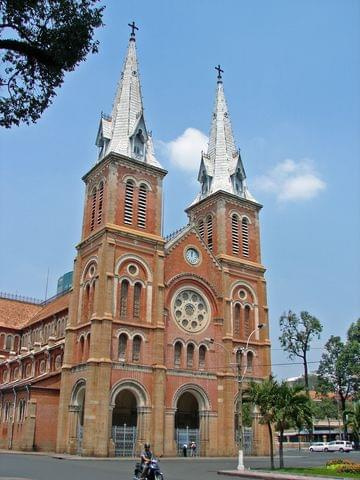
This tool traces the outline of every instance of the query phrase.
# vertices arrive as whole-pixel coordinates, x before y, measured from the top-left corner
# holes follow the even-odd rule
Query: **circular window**
[[[89,274],[92,278],[94,276],[95,272],[95,267],[96,266],[92,265],[89,270]]]
[[[180,327],[188,332],[197,333],[205,329],[208,325],[210,318],[210,308],[207,301],[199,292],[192,289],[184,289],[175,295],[172,302],[172,310],[175,321]]]
[[[240,299],[244,300],[244,298],[245,300],[247,296],[247,292],[245,290],[241,289],[239,292],[239,295]]]
[[[136,265],[132,264],[130,264],[127,269],[129,273],[129,274],[134,275],[136,275],[138,272],[138,267]]]

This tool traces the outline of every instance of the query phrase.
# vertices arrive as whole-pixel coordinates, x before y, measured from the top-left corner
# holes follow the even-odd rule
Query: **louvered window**
[[[99,188],[98,208],[97,223],[99,225],[101,224],[102,220],[103,206],[103,202],[104,186],[103,182],[101,182]]]
[[[198,223],[198,227],[199,233],[201,238],[204,239],[204,221],[202,220]]]
[[[239,254],[239,222],[238,215],[234,214],[231,219],[232,239],[232,252],[235,256]]]
[[[187,348],[187,368],[192,368],[193,366],[194,349],[194,345],[193,344],[189,344]]]
[[[250,333],[250,327],[251,329],[250,320],[250,307],[247,305],[246,304],[244,311],[244,322],[245,338],[246,336],[247,338]]]
[[[139,189],[138,210],[138,226],[142,228],[145,228],[146,224],[146,218],[147,196],[147,189],[146,185],[142,184]]]
[[[126,182],[125,193],[125,198],[124,219],[124,223],[128,224],[132,224],[133,214],[133,205],[134,187],[134,183],[131,179]]]
[[[126,356],[126,352],[127,342],[128,338],[126,334],[122,333],[119,337],[119,349],[118,354],[119,360],[125,360]]]
[[[132,359],[134,362],[140,360],[141,344],[141,337],[139,336],[135,336],[133,340],[133,346]]]
[[[210,214],[207,218],[207,244],[210,250],[212,250],[213,246],[213,228],[212,217]]]
[[[202,344],[199,348],[199,368],[201,369],[205,368],[206,352],[206,347],[203,345]]]
[[[134,287],[134,297],[133,312],[133,316],[137,318],[140,316],[141,296],[142,285],[140,283],[136,283]]]
[[[90,230],[93,231],[95,227],[95,221],[96,209],[97,191],[95,187],[92,193],[91,204],[91,217]]]
[[[120,299],[120,314],[121,318],[125,318],[127,315],[127,309],[128,295],[129,283],[127,280],[123,280],[121,284]]]
[[[234,311],[234,336],[239,337],[240,335],[240,320],[241,308],[240,304],[235,304]]]
[[[243,218],[242,221],[242,244],[243,256],[249,256],[249,225],[248,220],[247,218]]]
[[[181,363],[182,344],[180,342],[176,342],[174,349],[174,364],[176,367],[180,367]]]

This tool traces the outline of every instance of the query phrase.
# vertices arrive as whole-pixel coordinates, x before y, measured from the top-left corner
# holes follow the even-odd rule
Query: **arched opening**
[[[133,456],[136,442],[137,412],[137,400],[134,394],[131,390],[125,389],[119,392],[116,396],[112,416],[112,436],[115,446],[115,456]]]
[[[182,346],[181,342],[176,342],[174,348],[174,365],[175,367],[179,367],[181,366],[181,362]]]
[[[199,367],[200,369],[204,369],[206,365],[206,347],[203,345],[202,344],[199,348]]]
[[[81,454],[82,449],[84,418],[85,403],[86,391],[85,381],[81,381],[77,383],[74,389],[72,399],[72,410],[76,416],[75,422],[76,428],[77,450],[77,454]]]
[[[190,452],[190,443],[195,442],[198,450],[200,439],[200,433],[199,426],[200,428],[199,415],[199,404],[197,398],[190,392],[186,390],[179,398],[177,402],[175,417],[175,423],[176,435],[178,454],[187,454],[184,444],[188,447],[188,451]]]
[[[118,356],[119,360],[121,361],[125,361],[126,359],[126,352],[128,337],[125,333],[122,333],[119,337]]]

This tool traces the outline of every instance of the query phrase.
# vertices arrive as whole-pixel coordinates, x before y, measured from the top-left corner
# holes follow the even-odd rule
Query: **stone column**
[[[177,456],[177,448],[175,436],[175,417],[176,409],[171,409],[169,408],[165,410],[165,420],[164,443],[164,456]]]
[[[78,424],[79,418],[80,406],[76,405],[69,405],[68,412],[69,432],[68,443],[66,451],[73,455],[78,453]]]
[[[145,442],[150,442],[149,434],[150,434],[149,428],[151,421],[151,407],[137,407],[137,438],[135,452],[136,454],[140,454],[140,453],[143,448]],[[158,451],[156,451],[156,455],[159,455]]]
[[[210,437],[209,420],[209,416],[210,412],[207,410],[201,410],[203,411],[199,411],[200,433],[200,445],[199,449],[201,457],[202,456],[207,456],[209,455],[210,445]]]
[[[109,407],[108,426],[109,437],[108,450],[108,456],[111,457],[115,457],[115,445],[114,441],[112,437],[112,424],[113,410],[115,406],[116,405],[112,404]]]

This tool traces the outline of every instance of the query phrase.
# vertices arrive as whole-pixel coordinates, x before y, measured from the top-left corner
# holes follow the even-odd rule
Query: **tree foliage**
[[[0,0],[0,51],[2,51],[0,81],[2,93],[0,101],[0,125],[8,128],[23,122],[27,124],[37,121],[46,108],[50,105],[58,87],[63,84],[65,73],[74,70],[79,63],[84,60],[89,52],[94,53],[98,51],[98,41],[93,40],[95,28],[102,26],[102,12],[105,7],[97,7],[98,0]]]
[[[311,341],[315,338],[319,339],[323,327],[318,319],[305,311],[300,312],[300,318],[290,310],[287,314],[283,314],[280,319],[280,326],[282,333],[279,338],[282,348],[289,354],[289,358],[292,359],[298,357],[302,359],[304,367],[304,378],[306,391],[309,391],[308,367],[307,360],[307,355],[310,349]]]
[[[347,424],[350,428],[351,427],[354,440],[357,446],[359,446],[360,442],[360,402],[355,402],[350,410],[346,410],[345,412],[347,419]]]

